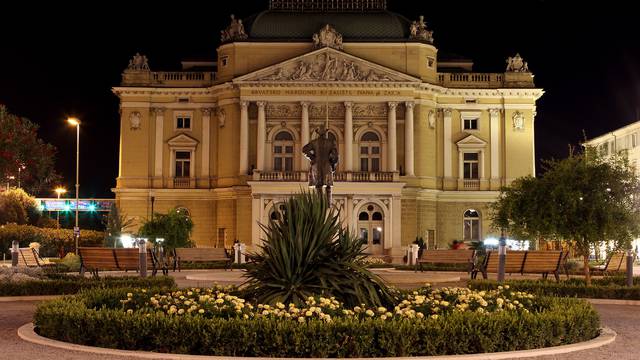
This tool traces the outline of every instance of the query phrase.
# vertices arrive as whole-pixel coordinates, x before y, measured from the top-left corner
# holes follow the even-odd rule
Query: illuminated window
[[[360,171],[365,172],[379,172],[381,167],[381,145],[379,136],[374,132],[369,131],[369,132],[364,133],[360,139]]]
[[[463,219],[463,237],[464,241],[480,241],[480,218],[479,213],[473,209],[469,209],[464,212]]]
[[[273,144],[273,154],[274,164],[273,169],[277,171],[293,172],[294,148],[294,141],[293,137],[290,132],[285,131],[281,131],[275,136]]]

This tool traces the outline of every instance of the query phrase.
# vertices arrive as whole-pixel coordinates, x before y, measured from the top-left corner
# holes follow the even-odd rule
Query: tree
[[[585,148],[583,152],[578,154],[571,152],[568,158],[560,160],[545,161],[546,171],[541,178],[525,177],[519,178],[506,188],[502,189],[500,198],[493,206],[491,215],[494,228],[507,230],[512,236],[523,239],[551,238],[568,241],[583,258],[586,283],[590,286],[589,256],[591,248],[603,241],[612,241],[617,249],[628,248],[632,240],[640,235],[640,198],[639,193],[640,183],[624,154],[617,154],[604,158],[594,148]]]
[[[121,247],[123,246],[120,240],[120,237],[123,231],[125,231],[133,225],[134,219],[126,217],[126,214],[121,214],[119,209],[114,202],[111,206],[110,211],[106,218],[105,223],[105,246],[110,247]]]
[[[17,180],[20,176],[21,186],[31,193],[37,194],[56,181],[59,177],[54,169],[56,150],[54,146],[46,143],[37,136],[38,125],[25,118],[9,113],[6,106],[0,104],[0,173],[3,181],[12,176]]]
[[[21,225],[25,224],[39,226],[42,219],[42,213],[36,199],[21,189],[12,189],[1,193],[0,194],[0,223],[13,223]]]
[[[140,236],[148,237],[151,242],[155,243],[157,238],[164,238],[163,246],[168,250],[174,249],[180,247],[190,247],[193,245],[190,239],[190,235],[193,229],[193,223],[189,215],[177,209],[172,209],[166,214],[155,213],[154,218],[145,222],[138,232]]]

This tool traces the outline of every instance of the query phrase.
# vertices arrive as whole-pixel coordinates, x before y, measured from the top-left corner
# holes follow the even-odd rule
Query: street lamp
[[[27,168],[26,167],[26,166],[22,164],[21,163],[18,167],[18,188],[21,188],[21,171]]]
[[[67,119],[68,123],[76,127],[77,138],[76,155],[76,198],[75,221],[74,233],[75,237],[75,254],[78,255],[78,245],[80,233],[78,213],[79,209],[79,151],[80,129],[80,120],[76,118],[71,117]]]
[[[59,201],[61,195],[67,192],[67,191],[65,188],[59,187],[54,190],[57,194],[57,197]],[[60,209],[58,209],[57,212],[57,222],[59,228],[60,226],[59,217]]]
[[[6,190],[9,191],[10,189],[10,181],[15,179],[15,176],[7,176],[7,183]]]

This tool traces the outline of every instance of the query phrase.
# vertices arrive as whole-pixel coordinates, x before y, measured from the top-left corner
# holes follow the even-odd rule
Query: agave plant
[[[365,268],[361,261],[365,256],[363,242],[341,226],[338,210],[330,207],[324,198],[314,193],[306,192],[290,198],[285,204],[282,216],[265,225],[261,224],[265,237],[259,251],[251,255],[252,262],[247,267],[246,295],[261,303],[300,303],[313,295],[332,296],[350,306],[362,304],[379,306],[393,304],[393,298],[388,288],[380,278]]]

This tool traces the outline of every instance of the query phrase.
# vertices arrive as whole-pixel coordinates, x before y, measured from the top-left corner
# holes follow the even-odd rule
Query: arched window
[[[273,145],[274,171],[280,171],[291,172],[293,171],[294,149],[294,140],[292,134],[287,131],[282,131],[277,133],[274,139]]]
[[[282,219],[285,212],[286,208],[285,204],[281,203],[274,204],[272,208],[269,216],[270,220],[275,221],[280,220]]]
[[[367,172],[379,172],[381,165],[381,145],[379,136],[375,132],[369,131],[363,134],[360,139],[360,171]]]
[[[382,211],[378,205],[372,204],[368,204],[360,210],[358,217],[358,232],[360,239],[364,240],[367,247],[368,252],[372,254],[381,254],[383,250],[382,247],[383,242],[384,226]]]
[[[469,209],[464,212],[463,219],[463,241],[480,241],[480,217],[478,211],[473,209]]]

